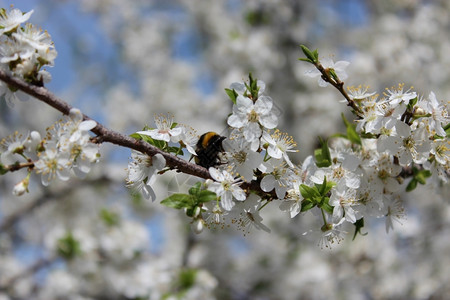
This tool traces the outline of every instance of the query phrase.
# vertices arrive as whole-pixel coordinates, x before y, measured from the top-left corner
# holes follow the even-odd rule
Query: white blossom
[[[156,195],[151,186],[155,181],[157,172],[161,170],[165,167],[166,163],[165,158],[161,154],[157,154],[151,157],[147,155],[137,151],[132,150],[131,160],[128,165],[128,172],[126,182],[127,182],[127,186],[137,191],[141,192],[146,199],[151,199],[153,202],[156,198]]]
[[[214,181],[208,185],[208,190],[215,192],[220,199],[221,206],[228,211],[232,209],[234,205],[233,198],[239,201],[243,201],[246,199],[246,195],[244,191],[238,186],[243,182],[238,179],[235,179],[232,174],[225,170],[219,170],[210,166],[209,172]]]
[[[22,13],[19,9],[13,9],[9,12],[4,9],[0,9],[0,34],[8,33],[13,31],[22,23],[27,21],[30,17],[34,10],[32,10],[26,13]]]
[[[155,123],[157,127],[156,129],[151,129],[143,131],[139,131],[136,133],[149,136],[156,140],[160,140],[168,142],[171,140],[171,137],[176,137],[182,134],[183,129],[180,127],[176,127],[172,128],[173,122],[173,117],[167,117],[163,115],[158,115],[160,116],[155,116]]]
[[[228,119],[228,123],[231,127],[238,128],[243,128],[243,135],[248,142],[252,142],[259,139],[262,134],[262,127],[268,129],[272,129],[276,127],[278,122],[277,117],[272,110],[273,106],[273,100],[267,96],[261,96],[255,101],[245,96],[239,95],[236,100],[236,104],[233,105],[233,114]]]

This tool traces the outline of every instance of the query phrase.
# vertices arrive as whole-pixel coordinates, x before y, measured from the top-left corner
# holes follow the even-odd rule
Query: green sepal
[[[231,89],[225,88],[225,91],[233,103],[234,104],[236,104],[236,100],[238,96],[238,93],[233,89]]]
[[[319,136],[319,141],[321,145],[321,148],[315,150],[314,152],[314,156],[316,161],[316,164],[319,168],[328,167],[332,165],[331,156],[328,146],[327,141],[323,141]]]
[[[364,226],[364,218],[360,218],[362,219],[358,219],[354,224],[355,228],[355,231],[352,240],[356,240],[355,239],[358,233],[363,236],[364,236],[368,234],[367,232],[365,233],[361,233],[361,230]]]

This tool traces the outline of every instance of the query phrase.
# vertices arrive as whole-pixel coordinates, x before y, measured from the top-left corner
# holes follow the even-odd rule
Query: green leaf
[[[79,241],[74,238],[71,232],[68,232],[64,237],[59,239],[57,243],[57,250],[58,254],[64,258],[69,260],[74,258],[80,254],[82,253]]]
[[[194,215],[195,211],[195,207],[190,207],[186,209],[186,214],[187,216],[192,218]]]
[[[333,214],[333,209],[334,209],[329,203],[329,198],[327,197],[323,197],[321,202],[320,205],[317,205],[321,208],[324,209],[327,213],[332,214]]]
[[[197,203],[204,203],[216,200],[217,198],[216,192],[215,194],[214,192],[207,190],[202,190],[198,195],[197,199]]]
[[[316,63],[318,60],[318,51],[317,49],[313,51],[313,52],[304,45],[300,45],[301,48],[306,57],[313,63]]]
[[[253,78],[252,73],[249,73],[249,86],[247,86],[251,94],[253,100],[255,101],[258,97],[259,88],[257,85],[257,79],[255,78]]]
[[[320,197],[320,193],[318,191],[316,187],[310,187],[304,184],[301,184],[299,188],[300,192],[303,197],[303,198],[312,200],[313,199],[317,197]]]
[[[418,183],[416,179],[414,178],[412,178],[410,182],[408,184],[406,188],[406,191],[409,192],[413,190],[417,187],[417,183]]]
[[[192,186],[189,190],[189,194],[195,196],[196,196],[200,193],[201,189],[201,182],[198,182],[193,185],[195,186]]]
[[[362,218],[358,220],[354,223],[355,229],[355,231],[352,239],[353,241],[356,237],[358,233],[364,236],[368,234],[367,232],[365,233],[361,233],[361,230],[364,226],[364,218]]]
[[[336,185],[336,183],[332,181],[328,182],[325,176],[322,184],[315,184],[315,185],[321,196],[326,196],[331,189]]]
[[[421,170],[415,175],[415,179],[421,184],[424,185],[426,182],[426,178],[430,177],[431,176],[431,172],[428,170]]]
[[[347,135],[340,133],[336,133],[332,135],[331,134],[330,138],[341,138],[348,139]]]
[[[225,90],[230,99],[232,100],[233,104],[236,104],[236,100],[238,96],[238,94],[233,88],[232,90],[227,88],[225,88]]]
[[[131,135],[129,136],[137,139],[142,140],[160,149],[165,149],[167,146],[167,142],[161,140],[157,140],[150,137],[150,136],[137,133],[129,134]],[[143,130],[143,131],[151,129],[147,126],[145,126]]]
[[[321,168],[331,166],[332,163],[331,158],[331,154],[330,154],[328,146],[327,141],[323,141],[320,137],[319,141],[321,145],[321,148],[314,151],[314,155],[316,160],[316,165]]]
[[[445,133],[446,131],[446,136],[449,137],[450,137],[450,123],[445,126],[444,127]]]
[[[178,194],[173,194],[165,199],[161,201],[161,204],[165,205],[165,206],[177,209],[186,208],[191,208],[194,204],[193,198],[191,195],[176,193]]]
[[[309,210],[316,206],[316,205],[313,201],[305,199],[301,201],[301,212],[304,212]]]
[[[361,139],[359,135],[356,130],[356,124],[354,124],[348,121],[345,117],[343,113],[342,112],[341,116],[343,120],[346,127],[347,135],[347,139],[351,141],[351,142],[355,144],[362,145]]]
[[[317,62],[319,57],[318,49],[316,49],[312,52],[315,59],[313,60],[316,62]]]
[[[411,99],[408,104],[407,106],[407,110],[409,111],[413,111],[413,107],[417,104],[418,98],[416,97],[412,99]]]
[[[309,60],[311,59],[305,58],[300,58],[297,60],[308,62],[313,64],[313,61]]]
[[[197,276],[197,270],[195,269],[182,269],[180,273],[178,278],[177,287],[178,290],[187,290],[189,289],[195,284]]]
[[[0,175],[3,175],[7,173],[8,172],[8,168],[7,170],[1,162],[0,164]]]
[[[321,196],[325,195],[324,191],[325,191],[327,183],[327,179],[326,176],[324,176],[323,183],[319,185],[316,184],[316,185],[318,188],[320,195],[323,195]]]
[[[177,147],[174,147],[172,146],[167,148],[167,152],[172,153],[174,153],[176,155],[183,155],[183,150],[181,148]]]
[[[137,133],[132,133],[134,134],[130,134],[129,136],[139,140],[143,139],[142,138],[142,136],[141,135]]]
[[[120,222],[120,215],[105,208],[101,210],[99,214],[102,220],[107,226],[112,227],[118,225]]]

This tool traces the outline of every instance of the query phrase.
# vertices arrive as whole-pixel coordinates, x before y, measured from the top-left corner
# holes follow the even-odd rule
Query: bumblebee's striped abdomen
[[[206,168],[212,167],[218,165],[220,162],[219,157],[219,153],[224,151],[222,143],[225,137],[221,136],[214,132],[207,132],[200,137],[197,143],[196,148],[197,157],[195,158],[196,164],[200,165]]]

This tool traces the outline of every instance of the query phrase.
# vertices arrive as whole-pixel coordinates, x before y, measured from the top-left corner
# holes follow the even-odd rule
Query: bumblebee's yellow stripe
[[[206,149],[208,145],[211,138],[217,135],[217,133],[213,132],[209,132],[205,133],[202,137],[203,138],[201,142],[203,148]]]

